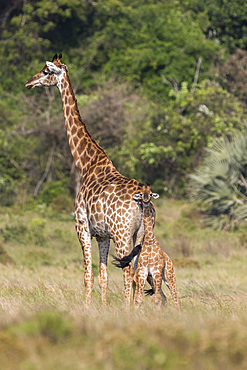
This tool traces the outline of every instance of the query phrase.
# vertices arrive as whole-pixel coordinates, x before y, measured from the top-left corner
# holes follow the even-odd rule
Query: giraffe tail
[[[146,296],[150,296],[154,295],[155,291],[154,292],[153,288],[149,289],[145,289],[144,292]]]
[[[146,296],[151,296],[155,294],[155,289],[153,285],[154,284],[150,284],[152,285],[151,289],[145,289],[144,291]],[[165,265],[162,270],[162,279],[169,289],[170,289],[170,288],[165,278]],[[164,300],[165,302],[166,300],[166,298],[162,290],[161,289],[161,294]]]
[[[122,258],[121,259],[117,257],[113,256],[112,255],[113,259],[112,263],[115,267],[122,268],[122,269],[128,266],[134,257],[138,255],[142,247],[141,245],[137,245],[132,251],[129,255],[125,256]]]

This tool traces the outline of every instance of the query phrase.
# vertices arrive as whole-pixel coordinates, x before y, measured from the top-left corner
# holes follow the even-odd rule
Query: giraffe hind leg
[[[126,306],[130,306],[131,294],[131,286],[132,284],[133,292],[133,296],[134,298],[136,296],[135,291],[135,284],[136,284],[134,280],[135,273],[135,269],[131,266],[131,262],[133,258],[137,256],[141,250],[142,246],[138,245],[133,248],[133,249],[130,254],[121,258],[120,258],[113,256],[113,260],[112,263],[115,267],[122,268],[124,276],[125,288],[125,298]]]
[[[101,295],[102,301],[103,306],[106,306],[106,301],[108,282],[107,265],[108,255],[109,251],[110,239],[106,238],[99,238],[98,236],[97,240],[99,249],[100,258],[100,262],[98,280],[101,291]]]
[[[146,296],[151,296],[155,294],[155,287],[153,279],[153,277],[149,274],[147,278],[147,281],[151,287],[151,289],[147,289],[144,291]],[[160,292],[162,299],[162,304],[165,305],[166,305],[167,301],[166,296],[162,290],[162,287],[160,287]]]
[[[171,293],[173,301],[179,311],[180,309],[180,302],[177,294],[176,283],[176,278],[174,268],[172,262],[171,263],[170,272],[167,271],[167,270],[165,266],[162,271],[162,276],[163,280],[167,286]]]

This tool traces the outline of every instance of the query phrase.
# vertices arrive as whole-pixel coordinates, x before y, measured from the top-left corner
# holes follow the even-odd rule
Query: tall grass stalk
[[[145,297],[141,308],[137,312],[132,306],[129,311],[125,309],[123,293],[123,279],[120,271],[114,268],[109,261],[109,278],[108,303],[106,310],[102,308],[100,290],[97,283],[98,265],[98,249],[93,241],[93,266],[95,281],[91,308],[86,310],[83,274],[82,253],[74,231],[74,223],[68,219],[60,220],[30,213],[11,214],[13,225],[18,220],[27,226],[24,244],[18,231],[6,241],[3,233],[1,242],[2,254],[9,257],[0,263],[0,368],[9,369],[184,369],[247,369],[247,343],[246,339],[247,309],[247,231],[243,228],[237,232],[220,232],[202,228],[200,217],[191,205],[175,201],[162,201],[158,202],[155,231],[160,243],[174,261],[177,279],[177,286],[183,309],[178,313],[173,304],[168,289],[163,285],[163,289],[167,296],[167,306],[158,311],[151,297]],[[28,227],[30,220],[43,218],[37,222],[39,233],[43,230],[42,243],[38,245],[32,233],[38,231]],[[4,230],[11,217],[0,211],[0,226]],[[112,245],[110,254],[115,252]]]

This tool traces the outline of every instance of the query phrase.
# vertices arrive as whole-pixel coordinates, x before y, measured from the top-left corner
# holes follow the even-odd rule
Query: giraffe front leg
[[[85,209],[80,206],[76,208],[75,215],[76,229],[77,233],[82,249],[84,257],[85,272],[84,275],[84,282],[86,290],[86,306],[89,307],[91,302],[91,298],[94,280],[92,266],[91,240],[91,236],[89,230],[88,221]]]
[[[99,246],[100,262],[98,280],[101,291],[102,303],[105,308],[106,305],[106,299],[108,283],[107,267],[107,263],[108,255],[109,251],[110,239],[102,238],[97,238],[98,246]]]
[[[93,272],[92,267],[92,263],[91,244],[91,240],[89,245],[85,240],[87,238],[82,238],[80,229],[78,227],[78,231],[77,231],[80,242],[81,243],[84,257],[84,263],[85,269],[84,278],[84,282],[86,290],[86,306],[89,307],[91,302],[91,298],[94,280]]]

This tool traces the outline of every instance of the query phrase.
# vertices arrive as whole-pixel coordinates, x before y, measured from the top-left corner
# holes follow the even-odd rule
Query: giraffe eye
[[[50,75],[53,73],[48,69],[46,70],[44,70],[43,73],[46,77],[46,75]]]

